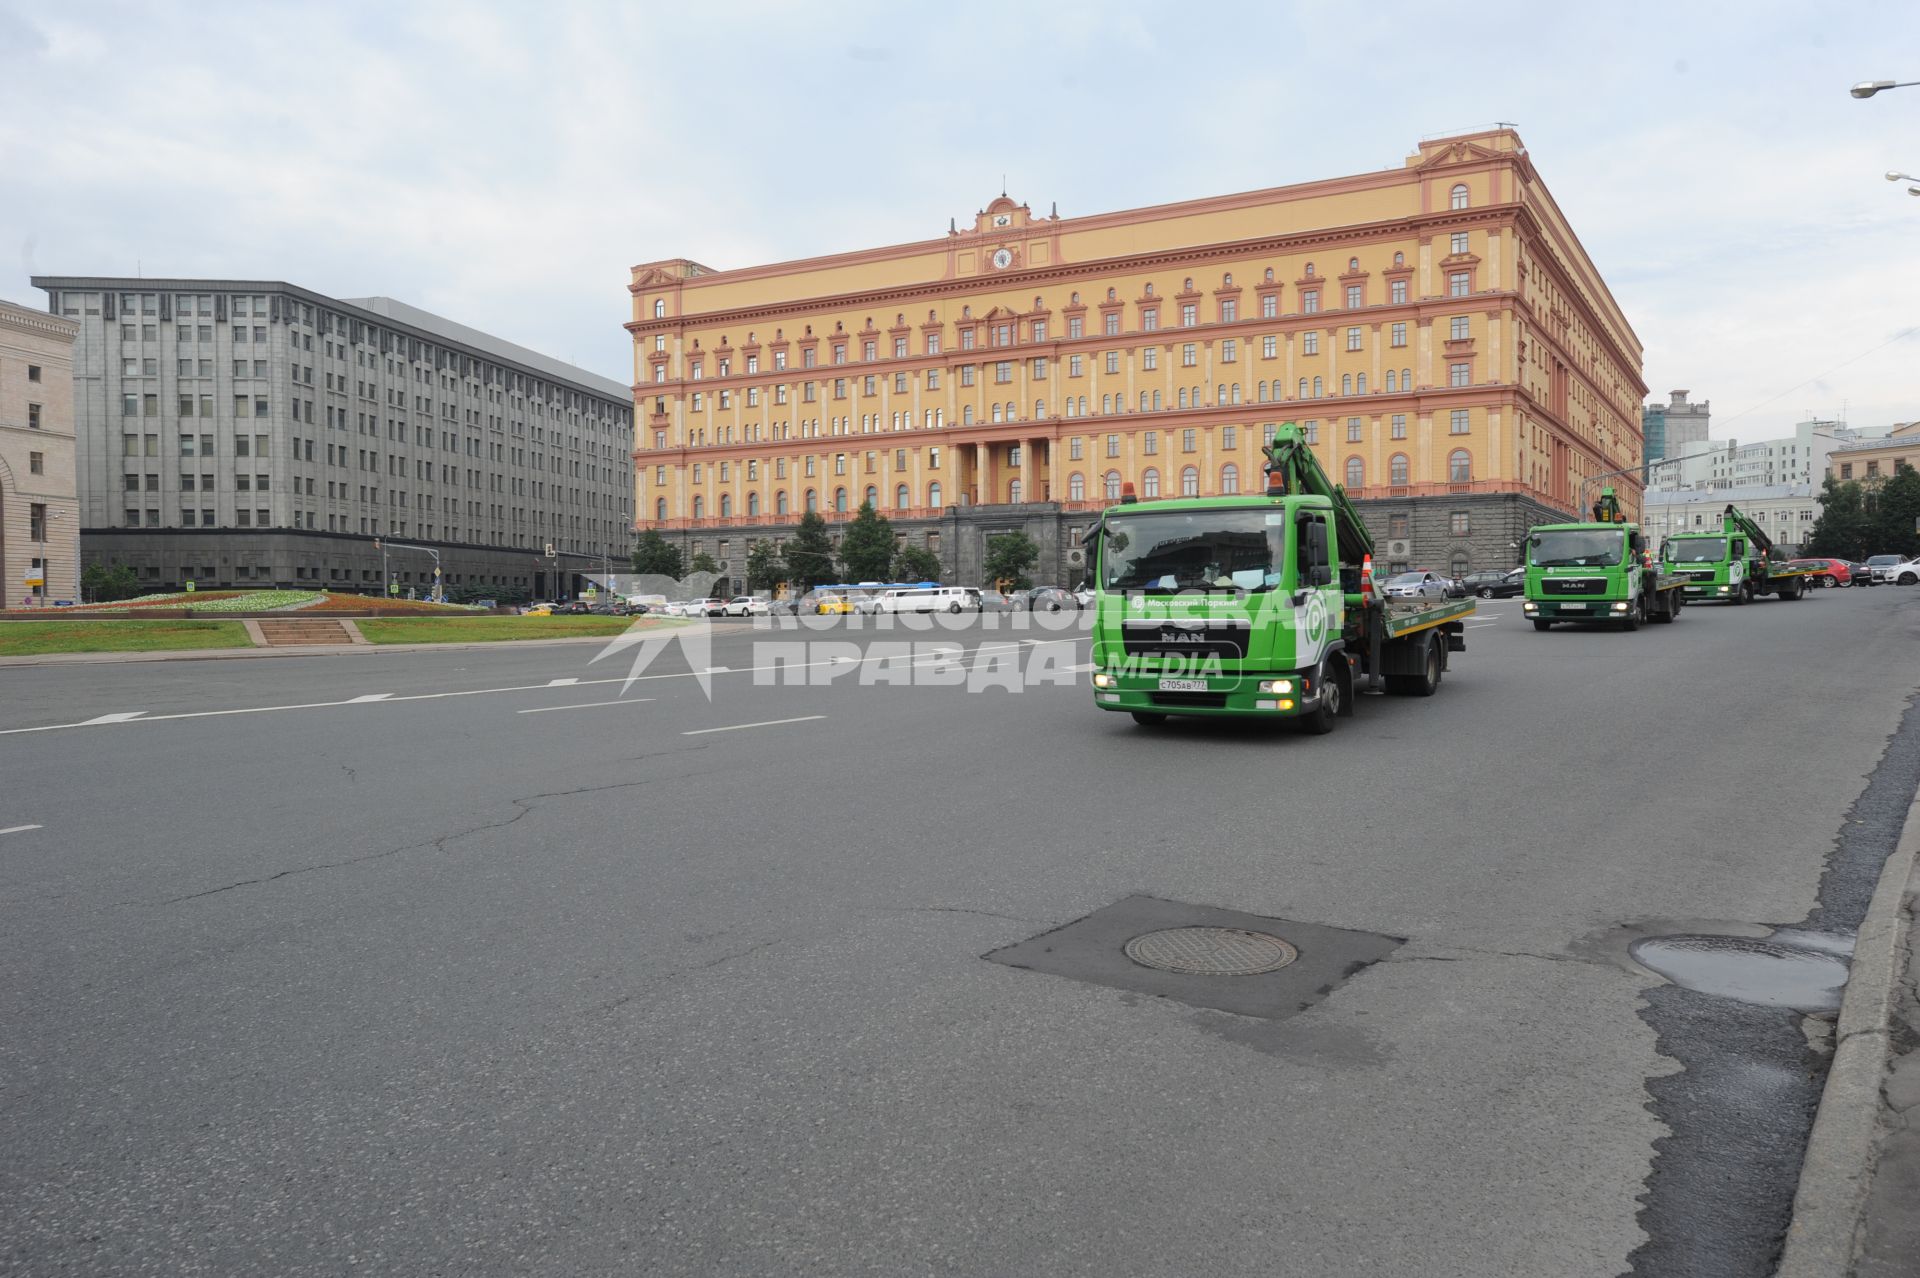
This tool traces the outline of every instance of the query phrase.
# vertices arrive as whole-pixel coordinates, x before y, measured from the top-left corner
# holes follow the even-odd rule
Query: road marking
[[[363,694],[350,699],[346,704],[362,704],[380,702],[390,698],[395,694],[389,693],[379,693]]]
[[[551,687],[559,687],[575,685],[579,683],[579,679],[575,677],[567,677],[550,680],[546,686]]]
[[[146,711],[133,711],[107,714],[85,721],[80,726],[104,725],[127,722],[139,718],[144,715]]]
[[[633,705],[656,700],[653,698],[627,698],[615,700],[590,703],[583,703],[522,709],[516,712],[520,714],[540,713],[563,710],[621,705]]]
[[[1095,663],[1090,662],[1076,665],[1064,668],[1066,673],[1084,673],[1091,672],[1099,668]]]
[[[42,824],[25,824],[16,826],[4,828],[0,828],[0,835],[32,831],[44,828]]]
[[[706,668],[703,672],[705,674],[728,673],[732,672],[730,667],[724,666],[711,666]]]
[[[685,731],[680,735],[699,735],[789,724],[826,719],[827,715],[810,715],[793,718]]]

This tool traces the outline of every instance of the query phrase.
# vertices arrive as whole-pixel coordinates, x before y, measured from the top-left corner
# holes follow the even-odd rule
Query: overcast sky
[[[719,269],[930,237],[1000,191],[1068,217],[1399,165],[1421,135],[1511,120],[1643,341],[1651,395],[1679,386],[1712,401],[1716,437],[1779,435],[1809,412],[1869,425],[1920,418],[1920,202],[1882,172],[1920,172],[1920,87],[1854,101],[1846,88],[1858,79],[1920,79],[1920,3],[1694,4],[1515,6],[1078,3],[931,5],[332,3],[0,3],[0,296],[41,307],[32,273],[284,279],[335,296],[388,294],[628,383],[628,266],[683,255]]]

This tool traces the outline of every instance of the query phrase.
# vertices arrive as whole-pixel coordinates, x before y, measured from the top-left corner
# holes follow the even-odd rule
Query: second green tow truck
[[[1793,566],[1756,521],[1728,503],[1719,529],[1675,534],[1662,543],[1661,558],[1683,582],[1688,600],[1716,600],[1746,605],[1760,595],[1772,594],[1782,599],[1799,599],[1822,568],[1817,565]]]
[[[1684,605],[1684,581],[1653,563],[1638,525],[1628,522],[1612,487],[1607,487],[1593,507],[1591,522],[1534,526],[1528,535],[1523,612],[1536,630],[1547,630],[1558,621],[1611,621],[1626,630],[1637,630],[1645,619],[1671,623]]]
[[[1159,724],[1171,715],[1236,716],[1299,720],[1310,733],[1330,732],[1339,716],[1351,715],[1357,690],[1382,687],[1393,694],[1430,695],[1438,689],[1452,652],[1464,651],[1464,619],[1474,611],[1472,600],[1384,600],[1372,585],[1372,537],[1343,490],[1321,468],[1298,425],[1280,424],[1267,451],[1265,494],[1136,502],[1129,487],[1093,531],[1096,607],[1092,649],[1094,700],[1101,709],[1130,713],[1139,724]]]

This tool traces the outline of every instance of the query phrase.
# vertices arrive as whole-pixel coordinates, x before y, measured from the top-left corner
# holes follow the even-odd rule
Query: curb
[[[1808,1144],[1776,1278],[1831,1278],[1849,1273],[1869,1193],[1881,1118],[1883,1082],[1890,1052],[1889,1018],[1899,982],[1899,958],[1905,926],[1905,905],[1920,846],[1920,795],[1915,795],[1893,853],[1888,858],[1858,932],[1836,1031],[1836,1046]]]

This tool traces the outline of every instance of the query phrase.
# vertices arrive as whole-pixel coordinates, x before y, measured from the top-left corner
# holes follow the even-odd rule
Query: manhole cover
[[[1296,947],[1271,934],[1241,929],[1212,927],[1183,927],[1150,932],[1133,938],[1123,948],[1128,958],[1144,966],[1178,973],[1223,976],[1243,976],[1270,972],[1289,965],[1299,957]]]

